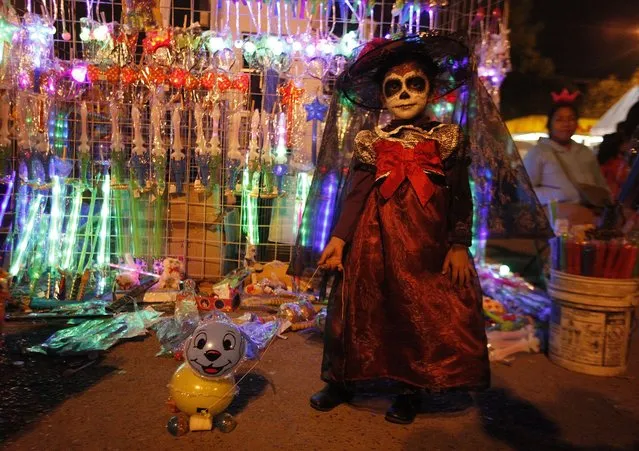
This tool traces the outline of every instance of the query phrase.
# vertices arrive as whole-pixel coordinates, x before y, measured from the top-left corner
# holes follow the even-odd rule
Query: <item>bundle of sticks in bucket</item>
[[[639,248],[636,244],[628,242],[622,239],[615,239],[607,241],[597,240],[579,240],[564,236],[558,236],[550,239],[552,269],[580,276],[603,278],[628,279],[639,277],[639,262],[638,258]]]

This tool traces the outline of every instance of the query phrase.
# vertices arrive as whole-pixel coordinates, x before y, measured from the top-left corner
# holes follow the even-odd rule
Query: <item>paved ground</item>
[[[342,406],[329,413],[316,412],[308,406],[309,395],[323,386],[318,377],[321,353],[321,339],[315,334],[295,333],[275,342],[258,365],[241,383],[241,393],[230,407],[240,424],[230,435],[219,432],[196,432],[177,438],[168,434],[164,426],[171,415],[164,405],[167,395],[166,385],[177,365],[172,359],[154,357],[159,345],[153,336],[117,346],[96,363],[76,372],[70,371],[85,362],[41,357],[21,357],[15,351],[27,341],[36,339],[33,331],[26,335],[7,335],[0,356],[0,439],[7,450],[190,449],[261,450],[521,450],[626,450],[639,449],[639,340],[635,335],[629,371],[624,377],[601,378],[569,372],[553,365],[542,355],[521,355],[511,366],[495,365],[493,389],[473,398],[460,396],[432,399],[412,426],[397,426],[384,421],[383,414],[390,401],[386,399],[357,399],[353,405]],[[49,331],[40,329],[34,333],[46,337]]]

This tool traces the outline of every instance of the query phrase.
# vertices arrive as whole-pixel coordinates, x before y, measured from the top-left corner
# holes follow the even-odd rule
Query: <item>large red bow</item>
[[[377,171],[376,178],[388,174],[380,188],[380,192],[385,199],[389,199],[407,177],[416,192],[421,204],[425,206],[435,191],[435,185],[425,173],[425,170],[443,175],[441,159],[437,147],[437,141],[429,140],[418,143],[414,148],[406,148],[400,142],[394,141],[380,140],[374,145],[377,156],[376,163]]]

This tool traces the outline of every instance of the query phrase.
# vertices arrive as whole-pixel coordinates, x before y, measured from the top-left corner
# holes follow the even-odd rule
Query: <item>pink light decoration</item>
[[[23,72],[19,74],[18,79],[18,85],[21,90],[25,90],[30,88],[31,86],[31,79],[30,74],[26,72]]]
[[[73,67],[71,71],[71,75],[74,80],[79,83],[83,83],[87,81],[87,66],[81,65],[77,65]]]

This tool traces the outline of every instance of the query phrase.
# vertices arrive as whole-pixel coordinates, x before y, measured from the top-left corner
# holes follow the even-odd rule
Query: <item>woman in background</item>
[[[558,217],[567,219],[574,224],[587,224],[595,222],[595,213],[591,207],[583,202],[581,187],[586,186],[598,188],[607,196],[609,190],[594,154],[591,149],[574,141],[572,137],[577,129],[579,114],[574,104],[564,101],[554,104],[549,113],[547,125],[549,138],[541,138],[535,146],[529,150],[524,159],[524,164],[536,193],[542,205],[548,206],[553,203],[557,204]]]

